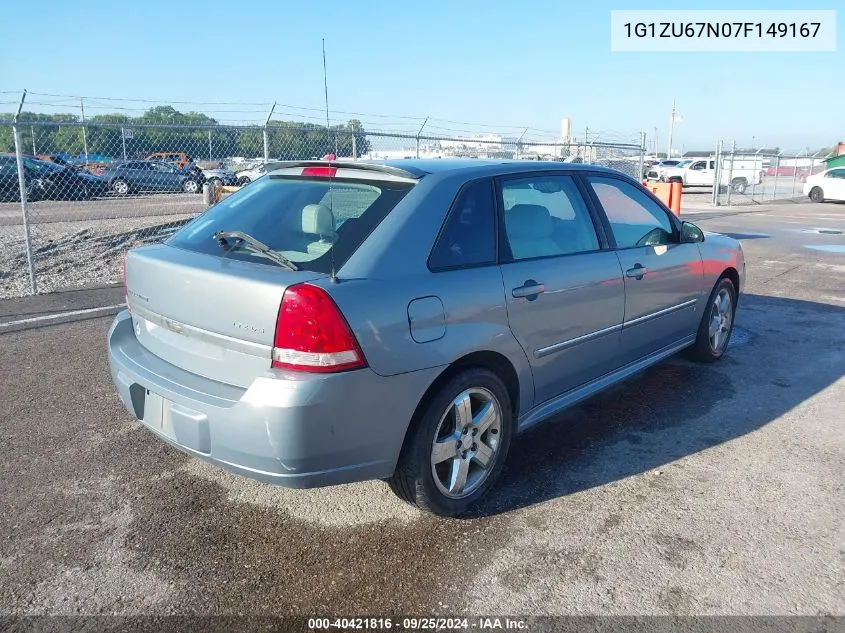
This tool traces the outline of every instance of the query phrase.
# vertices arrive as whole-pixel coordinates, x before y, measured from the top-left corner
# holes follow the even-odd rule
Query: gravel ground
[[[0,334],[0,502],[0,614],[386,614],[498,614],[845,615],[845,471],[842,405],[845,398],[845,262],[842,254],[808,247],[844,244],[843,235],[812,233],[809,229],[845,230],[843,205],[762,207],[752,213],[702,213],[692,217],[704,227],[742,237],[749,264],[748,284],[737,318],[735,345],[722,363],[704,367],[673,358],[521,437],[514,445],[499,487],[474,516],[458,521],[424,516],[395,500],[381,481],[298,492],[261,485],[199,463],[158,441],[123,410],[110,384],[104,346],[107,317]],[[48,308],[23,301],[14,304],[15,315],[35,314]]]
[[[36,224],[31,227],[31,239],[39,292],[51,292],[69,288],[98,286],[121,281],[123,255],[127,248],[160,240],[195,216],[183,214],[132,218],[89,220]],[[0,299],[24,295],[29,292],[29,277],[25,235],[22,226],[0,226],[0,238],[4,246],[0,251]]]

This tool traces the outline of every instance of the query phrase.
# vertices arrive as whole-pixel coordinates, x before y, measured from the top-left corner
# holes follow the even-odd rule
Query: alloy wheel
[[[731,294],[728,289],[723,288],[714,299],[711,310],[709,328],[709,338],[711,350],[717,354],[721,353],[726,346],[730,335],[732,324],[733,315]]]
[[[431,450],[431,465],[434,481],[439,491],[448,498],[459,499],[470,495],[481,487],[494,467],[501,442],[502,414],[499,402],[491,392],[483,388],[471,388],[460,393],[442,415],[434,437]]]

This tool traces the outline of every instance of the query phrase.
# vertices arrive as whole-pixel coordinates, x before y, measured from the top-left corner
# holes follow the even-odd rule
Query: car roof
[[[559,161],[543,161],[504,159],[500,160],[480,159],[399,159],[397,160],[348,160],[282,161],[269,165],[272,174],[280,173],[284,170],[302,167],[335,167],[339,169],[361,170],[368,171],[368,167],[374,171],[417,179],[427,175],[440,175],[461,174],[468,178],[489,177],[523,172],[552,171],[591,171],[626,176],[621,172],[604,166],[579,163],[566,163]]]
[[[602,166],[583,163],[567,163],[560,161],[543,161],[508,159],[495,160],[485,159],[403,159],[383,161],[384,165],[407,171],[423,174],[442,174],[452,172],[473,172],[473,175],[496,175],[520,172],[553,171],[587,171],[591,170],[617,172]]]

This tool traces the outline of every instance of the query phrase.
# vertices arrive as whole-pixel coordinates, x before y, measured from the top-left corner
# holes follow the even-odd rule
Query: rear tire
[[[820,203],[824,201],[824,194],[821,188],[816,186],[812,188],[809,194],[810,200],[816,203]]]
[[[735,193],[740,194],[744,194],[746,190],[747,186],[747,182],[743,179],[735,179],[731,184],[732,189]]]
[[[200,190],[199,185],[197,181],[192,179],[188,179],[183,184],[183,191],[186,193],[198,193]]]
[[[125,180],[121,179],[116,179],[112,184],[112,189],[116,194],[121,195],[126,195],[130,192],[130,188],[128,184]]]
[[[410,430],[394,473],[387,482],[398,497],[422,510],[446,517],[458,516],[482,499],[494,485],[503,468],[513,431],[513,413],[508,391],[501,379],[491,371],[480,368],[472,368],[460,372],[447,382],[424,406],[422,415]]]
[[[684,356],[693,361],[703,363],[710,363],[720,360],[724,355],[727,349],[733,329],[736,306],[736,298],[737,294],[733,282],[727,278],[721,278],[712,291],[705,308],[697,333],[695,343],[684,351]]]

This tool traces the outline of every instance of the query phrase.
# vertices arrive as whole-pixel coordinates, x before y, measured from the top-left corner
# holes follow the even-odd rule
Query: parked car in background
[[[200,169],[206,181],[212,184],[220,184],[228,186],[232,186],[237,183],[237,179],[236,175],[233,171],[221,167],[213,168]]]
[[[680,182],[686,187],[713,187],[717,176],[717,162],[713,157],[694,158],[688,163],[664,169],[659,179],[664,182]],[[723,159],[719,175],[720,186],[730,186],[735,193],[743,194],[749,186],[761,184],[764,171],[761,160],[737,160]]]
[[[104,170],[102,177],[108,184],[112,191],[120,195],[125,195],[132,192],[151,191],[164,191],[194,193],[202,192],[203,176],[195,171],[180,169],[172,165],[158,161],[137,160],[137,161],[121,161]]]
[[[240,186],[244,186],[258,179],[266,174],[268,165],[266,164],[261,164],[252,168],[236,172],[236,185]]]
[[[78,200],[106,194],[109,186],[102,178],[88,173],[78,171],[70,167],[26,157],[23,160],[26,193],[29,200],[50,199]],[[0,159],[0,198],[20,200],[20,192],[15,154],[1,154]]]
[[[666,170],[672,168],[685,166],[691,162],[690,160],[677,160],[672,159],[666,160],[658,161],[651,165],[646,172],[646,178],[649,180],[659,180]]]
[[[189,154],[182,152],[156,152],[146,157],[146,160],[160,161],[178,166],[180,169],[184,169],[188,164],[193,162],[194,160]]]
[[[808,176],[803,186],[803,193],[807,196],[814,202],[822,202],[826,200],[837,201],[845,201],[845,167],[836,167],[814,175]]]
[[[128,308],[113,320],[107,343],[112,379],[125,407],[158,437],[191,455],[259,480],[297,489],[384,478],[398,496],[422,509],[445,516],[459,515],[491,489],[500,473],[514,435],[680,351],[701,362],[715,362],[725,356],[746,271],[741,243],[680,220],[634,178],[598,166],[534,161],[486,161],[291,162],[223,200],[160,244],[129,249],[123,267]]]

